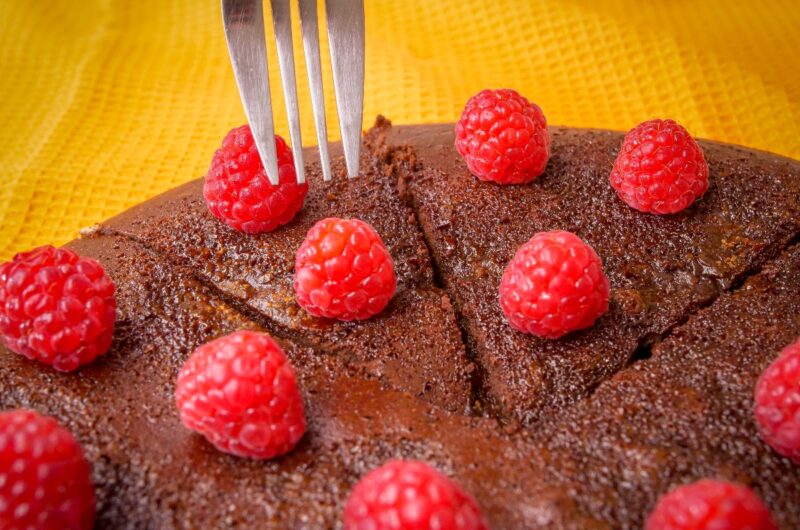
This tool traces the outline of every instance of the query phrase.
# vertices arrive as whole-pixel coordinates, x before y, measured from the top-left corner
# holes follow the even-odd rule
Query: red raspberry
[[[15,256],[12,261],[0,264],[0,335],[8,348],[28,358],[38,360],[60,371],[71,371],[105,353],[111,345],[115,319],[116,304],[114,284],[97,261],[80,257],[69,249],[57,249],[51,246],[44,246]]]
[[[198,432],[221,451],[239,456],[260,459],[268,459],[285,454],[294,448],[305,432],[306,426],[303,401],[297,387],[293,367],[278,344],[266,334],[250,331],[239,331],[207,343],[197,348],[186,362],[179,374],[176,391],[176,400],[182,421],[188,428]]]
[[[95,510],[95,498],[90,466],[84,457],[82,450],[69,431],[62,427],[53,418],[42,416],[28,409],[0,413],[0,527],[4,530],[90,530],[93,525]]]
[[[487,530],[487,526],[475,501],[455,483],[431,467],[421,462],[409,461],[392,461],[367,474],[353,489],[347,501],[344,512],[344,530],[393,530],[397,529],[440,530]]]
[[[640,211],[658,214],[669,214],[678,212],[689,206],[707,191],[709,170],[701,148],[684,127],[671,120],[656,119],[644,122],[628,132],[610,175],[610,183],[623,201],[631,207]]]
[[[303,205],[308,189],[307,183],[297,184],[292,153],[281,136],[276,136],[276,143],[279,172],[279,185],[274,186],[270,184],[248,124],[230,131],[223,141],[221,148],[216,151],[204,184],[204,197],[211,213],[234,229],[251,234],[269,232],[291,221]]]
[[[745,486],[728,482],[705,479],[694,483],[676,488],[662,497],[647,519],[645,530],[777,530],[769,511],[755,493]]]
[[[356,219],[345,220],[336,218],[327,218],[316,223],[309,231],[305,240],[296,253],[294,286],[297,302],[312,315],[348,321],[368,319],[382,311],[394,295],[396,288],[396,280],[392,258],[379,236],[369,224]]]
[[[530,182],[543,173],[550,155],[550,138],[545,117],[540,108],[512,89],[484,90],[469,99],[456,126],[456,149],[464,159],[470,171],[481,180],[492,181],[502,184],[522,184]]]
[[[520,331],[551,339],[558,338],[571,331],[589,327],[607,310],[610,290],[608,280],[603,272],[601,260],[590,246],[569,231],[538,232],[531,240],[521,246],[503,274],[500,286],[500,301],[503,311],[512,327]]]
[[[762,439],[778,453],[790,459],[796,464],[800,465],[800,337],[796,342],[784,348],[780,355],[761,375],[755,389],[755,413]]]

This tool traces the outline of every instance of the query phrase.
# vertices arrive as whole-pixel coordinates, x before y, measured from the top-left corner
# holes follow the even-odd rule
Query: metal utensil
[[[269,180],[274,185],[278,185],[278,172],[271,98],[269,85],[262,1],[258,0],[222,0],[224,29],[236,80],[246,115]],[[352,178],[358,174],[364,86],[364,11],[363,0],[326,0],[326,11],[329,43],[337,107],[348,176]],[[292,147],[298,183],[305,182],[290,16],[290,0],[271,0],[271,8]],[[310,87],[310,91],[324,181],[331,180],[331,173],[327,142],[327,129],[323,94],[316,0],[298,0],[304,50]]]

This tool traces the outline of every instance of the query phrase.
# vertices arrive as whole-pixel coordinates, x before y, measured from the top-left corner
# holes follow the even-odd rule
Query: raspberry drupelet
[[[609,282],[602,269],[602,262],[593,249],[574,234],[564,231],[540,232],[522,245],[508,265],[501,279],[500,290],[500,305],[511,326],[520,331],[551,339],[559,338],[569,332],[591,326],[608,308],[610,289]]]
[[[470,171],[481,180],[495,182],[499,184],[522,184],[530,182],[543,173],[550,155],[550,138],[545,117],[541,109],[513,89],[483,90],[468,100],[456,125],[456,149],[464,159]]]
[[[706,479],[687,485],[677,487],[662,497],[650,514],[646,522],[645,530],[778,530],[768,509],[754,492],[745,486],[723,481]]]
[[[176,391],[176,401],[182,422],[189,428],[201,434],[219,450],[235,455],[257,459],[270,459],[291,451],[305,433],[306,425],[304,405],[296,383],[294,370],[280,346],[267,334],[251,331],[239,331],[207,343],[197,348],[186,362],[179,373]]]
[[[224,139],[221,146],[214,154],[210,168],[205,178],[203,192],[206,203],[211,213],[234,229],[251,234],[270,232],[292,220],[303,205],[308,189],[308,183],[297,184],[294,162],[291,151],[283,139],[276,135],[276,146],[278,162],[279,184],[275,186],[271,185],[268,179],[249,126],[245,125],[230,131]]]
[[[305,240],[296,253],[294,286],[297,303],[314,316],[332,318],[346,321],[367,319],[381,312],[387,305],[395,293],[397,284],[393,261],[381,238],[370,225],[357,219],[326,218],[316,223],[309,231]]]
[[[686,129],[674,121],[656,119],[642,123],[627,133],[610,175],[610,183],[623,201],[634,209],[655,214],[673,214],[685,209],[705,193],[709,185],[709,169],[702,150]]]
[[[795,342],[784,348],[777,359],[771,363],[759,378],[755,391],[755,415],[762,439],[779,454],[788,458],[796,464],[800,466],[800,337]]]
[[[96,502],[90,467],[80,447],[71,434],[54,419],[28,410],[16,410],[0,413],[0,528],[7,530],[90,530],[93,526]]]
[[[412,529],[429,530],[488,530],[487,526],[474,499],[467,494],[454,482],[426,464],[414,461],[391,461],[365,475],[351,492],[346,504],[344,514],[344,530],[359,530],[364,529],[377,530]]]
[[[116,315],[115,287],[101,265],[93,259],[80,257],[73,250],[44,246],[15,256],[12,261],[0,264],[0,336],[8,348],[29,358],[40,361],[60,371],[72,371],[107,352],[111,345]]]

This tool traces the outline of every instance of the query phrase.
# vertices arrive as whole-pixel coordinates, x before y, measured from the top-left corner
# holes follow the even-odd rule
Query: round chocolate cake
[[[550,127],[551,155],[544,174],[528,185],[500,186],[473,178],[456,149],[453,124],[393,127],[381,117],[364,137],[359,179],[346,179],[340,146],[333,146],[334,180],[325,183],[313,148],[305,151],[310,188],[303,207],[291,222],[269,233],[250,235],[231,229],[208,212],[198,179],[138,206],[88,231],[66,246],[101,263],[116,285],[117,323],[110,351],[74,373],[60,373],[0,347],[0,408],[29,408],[55,417],[73,433],[93,467],[98,529],[340,528],[345,499],[362,476],[391,459],[423,460],[454,480],[475,499],[489,526],[495,529],[638,529],[664,492],[706,477],[747,484],[766,503],[780,529],[800,528],[800,467],[775,452],[761,439],[753,413],[754,386],[761,372],[800,331],[800,163],[777,156],[708,141],[699,142],[709,166],[709,188],[702,197],[677,215],[644,215],[621,202],[608,179],[624,137],[619,132]],[[210,340],[240,329],[265,330],[280,343],[293,365],[306,409],[307,432],[293,452],[267,462],[226,455],[183,426],[174,400],[177,374],[192,351]],[[552,230],[570,230],[597,251],[611,286],[609,309],[592,326],[552,341],[510,328],[497,301],[500,278],[517,249],[535,233]],[[375,227],[394,260],[398,289],[388,308],[369,320],[346,322],[314,317],[297,305],[292,285],[295,253],[313,224],[326,217],[358,218]]]

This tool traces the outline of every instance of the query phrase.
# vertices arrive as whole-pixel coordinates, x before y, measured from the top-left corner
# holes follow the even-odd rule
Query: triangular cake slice
[[[490,420],[454,416],[403,393],[382,389],[376,381],[356,376],[338,358],[289,341],[282,343],[295,368],[306,408],[309,429],[299,445],[285,457],[263,462],[225,455],[181,425],[173,395],[179,368],[197,345],[241,328],[259,329],[258,325],[216,297],[184,268],[177,267],[135,242],[118,236],[96,236],[67,245],[81,255],[98,259],[117,285],[118,319],[113,348],[90,365],[64,375],[0,347],[0,410],[27,407],[55,417],[73,432],[93,466],[93,477],[98,499],[97,529],[172,528],[234,528],[314,529],[339,527],[347,494],[362,475],[392,458],[425,460],[452,477],[477,498],[482,511],[493,528],[608,529],[605,524],[582,514],[563,485],[549,487],[546,470],[539,466],[538,450],[524,443],[514,443]]]
[[[353,180],[346,179],[340,144],[332,145],[334,180],[324,184],[315,148],[305,150],[306,174],[311,186],[303,208],[291,223],[271,233],[250,235],[231,229],[209,214],[202,195],[202,180],[196,180],[131,209],[105,223],[103,229],[132,237],[176,262],[191,268],[204,282],[218,290],[223,296],[276,334],[346,358],[350,366],[377,377],[387,385],[423,398],[454,413],[468,410],[471,390],[471,370],[448,296],[434,286],[431,260],[412,211],[396,193],[395,156],[383,142],[383,129],[377,128],[365,138],[361,163],[362,175]],[[324,217],[358,218],[371,224],[381,236],[394,259],[399,291],[387,309],[377,316],[364,322],[340,322],[312,317],[296,304],[292,284],[295,254],[312,225]]]
[[[699,141],[710,166],[710,190],[686,211],[666,217],[636,212],[621,201],[609,184],[609,174],[623,138],[622,132],[552,128],[552,155],[545,173],[529,185],[501,186],[480,181],[471,174],[455,149],[453,124],[395,127],[389,136],[389,144],[410,146],[416,156],[416,167],[405,174],[405,193],[415,209],[439,273],[461,317],[476,360],[482,368],[486,398],[490,404],[530,425],[548,411],[587,396],[599,383],[613,375],[654,342],[783,249],[800,231],[800,163],[782,157],[707,141]],[[554,340],[541,339],[515,331],[507,324],[497,299],[501,274],[518,247],[539,231],[570,230],[592,246],[601,257],[612,288],[610,310],[591,328]]]
[[[760,438],[753,413],[755,384],[763,369],[775,359],[781,349],[800,335],[800,245],[795,245],[777,260],[766,265],[763,271],[732,293],[726,293],[655,347],[651,358],[638,362],[601,385],[592,397],[565,410],[556,422],[543,425],[538,436],[548,448],[548,459],[570,484],[579,485],[572,495],[585,510],[607,520],[615,529],[642,529],[644,518],[660,496],[676,485],[710,477],[737,481],[751,486],[768,505],[779,528],[800,528],[800,467],[774,453]]]

